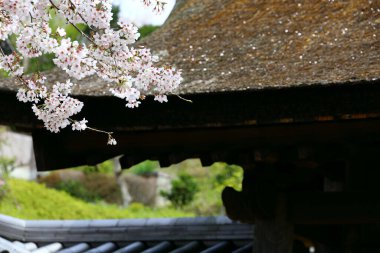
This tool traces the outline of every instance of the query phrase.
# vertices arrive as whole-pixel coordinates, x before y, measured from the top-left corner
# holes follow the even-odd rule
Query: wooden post
[[[254,230],[254,234],[253,253],[291,253],[293,248],[294,233],[293,225],[287,219],[287,205],[285,196],[278,197],[276,211],[274,219],[266,219],[256,218]]]
[[[250,166],[245,167],[242,185],[242,191],[239,192],[227,186],[222,193],[222,198],[227,214],[231,219],[246,223],[251,223],[255,224],[253,234],[254,232],[253,253],[291,253],[293,248],[294,233],[293,224],[288,221],[288,199],[285,193],[278,191],[279,182],[286,180],[282,175],[276,175],[277,171],[270,165],[260,164],[259,167],[256,163],[256,167]]]

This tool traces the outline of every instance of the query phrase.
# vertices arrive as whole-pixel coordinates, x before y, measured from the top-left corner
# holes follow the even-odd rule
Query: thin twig
[[[33,21],[33,17],[30,11],[29,13],[31,20],[32,23]]]
[[[177,94],[175,94],[176,96],[182,100],[187,101],[185,102],[193,103],[193,101],[189,99],[184,98]]]
[[[86,125],[86,129],[96,132],[103,133],[108,135],[112,135],[113,133],[114,132],[109,132],[102,130],[87,126]],[[77,121],[70,118],[67,119],[72,123],[78,122]]]
[[[113,133],[114,132],[109,132],[102,130],[90,127],[87,126],[86,129],[90,129],[89,130],[101,133],[104,133],[108,135],[112,135]]]
[[[88,25],[89,29],[93,31],[96,31],[89,25],[88,24],[88,23],[84,18],[80,12],[76,12],[77,15],[81,18],[84,23]],[[69,0],[70,4],[76,9],[77,8],[75,4],[70,0]]]

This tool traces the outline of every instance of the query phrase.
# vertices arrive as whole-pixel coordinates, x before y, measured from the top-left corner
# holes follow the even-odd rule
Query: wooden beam
[[[296,193],[278,193],[286,195],[287,201],[287,219],[294,224],[323,224],[327,225],[340,224],[380,224],[380,201],[377,192],[350,192],[330,193],[304,192]],[[261,206],[257,198],[254,193],[243,192],[241,193],[232,191],[230,188],[223,191],[222,198],[228,215],[231,219],[241,221],[247,223],[252,223],[256,224],[258,220],[261,222],[265,220],[274,220],[272,215],[265,217],[263,216],[272,209],[267,210],[267,206]],[[273,205],[276,199],[272,199]]]
[[[158,104],[149,96],[140,107],[132,110],[125,107],[125,101],[109,96],[83,96],[77,97],[86,104],[79,118],[85,116],[93,127],[116,131],[154,130],[219,127],[249,126],[273,124],[287,124],[313,122],[327,122],[352,119],[380,118],[380,84],[380,80],[368,82],[364,81],[344,84],[301,86],[289,88],[275,88],[258,90],[196,94],[185,95],[194,102],[188,103],[173,96],[169,97],[170,102],[165,104]],[[37,127],[43,128],[42,122],[37,120],[33,114],[29,104],[21,103],[17,101],[15,92],[0,90],[0,124],[13,125],[29,131]]]
[[[332,192],[328,193],[318,192],[303,192],[299,193],[288,193],[289,215],[289,219],[293,221],[296,224],[380,224],[380,201],[378,192]]]
[[[287,152],[291,147],[296,148],[301,145],[306,145],[318,150],[320,159],[337,159],[337,156],[344,156],[344,146],[371,143],[380,143],[380,120],[357,120],[359,121],[281,125],[259,126],[254,127],[212,128],[123,132],[116,132],[115,136],[118,141],[118,146],[106,146],[107,136],[98,133],[88,132],[73,132],[67,129],[58,134],[53,134],[43,130],[34,131],[33,136],[36,154],[38,170],[49,170],[84,164],[94,164],[121,154],[126,156],[123,167],[135,164],[146,159],[156,159],[161,160],[165,166],[189,158],[202,157],[210,163],[216,161],[223,161],[236,164],[247,163],[250,157],[254,162],[255,150],[263,148],[276,150],[280,153]]]

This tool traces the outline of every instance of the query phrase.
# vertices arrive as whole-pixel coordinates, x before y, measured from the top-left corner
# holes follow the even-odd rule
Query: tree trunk
[[[130,203],[132,199],[132,198],[128,190],[128,187],[126,181],[123,179],[122,174],[122,170],[119,159],[121,158],[119,157],[115,157],[114,159],[113,157],[114,168],[114,172],[117,182],[117,183],[119,186],[122,198],[122,203],[124,207],[127,207]]]

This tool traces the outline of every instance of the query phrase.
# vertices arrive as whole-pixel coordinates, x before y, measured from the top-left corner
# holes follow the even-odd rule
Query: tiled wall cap
[[[26,220],[25,223],[25,228],[59,228],[63,226],[64,221],[60,220]]]
[[[89,224],[89,227],[115,227],[118,223],[118,219],[108,219],[106,220],[91,220]]]
[[[167,226],[176,224],[177,219],[175,218],[156,218],[154,219],[147,219],[145,226]]]
[[[24,220],[0,214],[0,224],[8,226],[17,226],[25,228],[63,228],[68,227],[72,228],[107,227],[118,227],[141,226],[154,226],[183,225],[194,225],[198,224],[202,225],[221,224],[233,224],[237,223],[230,220],[230,219],[224,216],[211,217],[179,218],[158,218],[136,219],[118,219],[96,220]]]
[[[3,220],[12,221],[6,223],[0,224],[0,235],[14,240],[38,242],[101,242],[105,240],[112,241],[126,241],[148,239],[157,239],[161,240],[167,238],[193,240],[204,238],[215,239],[232,237],[241,238],[250,238],[252,234],[252,225],[242,224],[232,221],[226,217],[221,216],[217,217],[176,218],[130,219],[87,220],[37,220],[25,221],[2,215]],[[11,225],[13,221],[20,223],[25,222],[23,227]]]
[[[122,219],[118,220],[117,226],[120,227],[138,226],[145,226],[148,221],[148,219],[144,219],[141,218],[137,219]]]
[[[62,227],[77,228],[85,228],[89,227],[91,220],[64,220],[62,224]]]
[[[231,220],[228,217],[224,216],[219,216],[215,217],[215,223],[218,224],[230,224],[235,222]]]
[[[0,215],[0,224],[3,225],[11,225],[16,226],[25,227],[25,220],[20,219],[5,215],[1,214]]]

